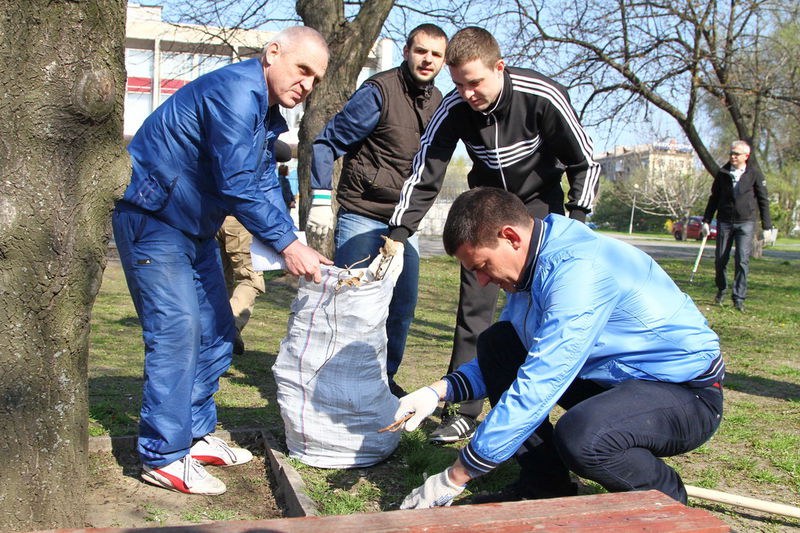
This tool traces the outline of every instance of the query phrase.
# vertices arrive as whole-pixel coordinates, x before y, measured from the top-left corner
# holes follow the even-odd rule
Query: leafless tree
[[[581,110],[585,123],[622,122],[637,113],[649,114],[651,105],[661,109],[678,123],[709,173],[716,173],[718,165],[702,132],[701,123],[705,118],[700,105],[705,95],[719,101],[734,127],[737,137],[757,146],[764,119],[763,110],[766,105],[800,106],[800,91],[795,74],[786,76],[785,62],[763,60],[775,43],[774,36],[765,30],[779,17],[784,17],[795,8],[790,0],[675,0],[667,2],[656,0],[573,0],[569,2],[546,2],[542,0],[515,0],[517,25],[508,50],[521,59],[550,65],[550,72],[571,85],[577,94],[585,96]]]
[[[693,214],[691,210],[709,194],[709,180],[707,174],[701,171],[689,172],[648,172],[643,168],[632,173],[629,179],[615,183],[614,188],[621,198],[638,210],[648,214],[668,217],[674,220],[684,220]]]
[[[279,0],[257,0],[250,2],[227,0],[220,2],[209,0],[194,0],[176,3],[172,9],[179,21],[203,25],[210,36],[229,41],[237,30],[260,28],[268,23],[301,23],[319,30],[328,42],[331,53],[328,73],[306,102],[299,133],[298,162],[301,226],[305,224],[305,217],[309,208],[311,144],[324,125],[343,105],[355,89],[357,78],[378,36],[384,34],[403,44],[407,31],[421,22],[437,22],[451,29],[473,23],[493,28],[509,6],[488,0],[473,0],[466,2],[454,0],[421,0],[417,2],[398,2],[391,0],[348,1],[340,0],[297,0],[293,3]],[[331,242],[329,237],[323,243],[310,243],[322,251],[331,252]],[[388,22],[386,21],[392,9],[398,15]]]

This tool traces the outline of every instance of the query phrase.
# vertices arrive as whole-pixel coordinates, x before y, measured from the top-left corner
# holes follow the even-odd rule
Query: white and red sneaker
[[[165,488],[189,494],[216,495],[223,494],[227,490],[224,482],[209,474],[198,461],[188,455],[163,467],[154,467],[147,465],[143,465],[142,478],[146,481]]]
[[[197,441],[190,449],[190,455],[202,465],[223,466],[231,466],[243,464],[249,462],[253,457],[251,452],[243,448],[232,447],[228,445],[220,438],[214,437],[209,434]]]

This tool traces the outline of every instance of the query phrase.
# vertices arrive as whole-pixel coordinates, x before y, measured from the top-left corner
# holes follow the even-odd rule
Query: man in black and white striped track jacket
[[[417,230],[418,225],[433,203],[441,187],[447,166],[459,140],[463,140],[473,164],[468,176],[469,187],[489,186],[503,188],[519,197],[525,203],[532,217],[543,218],[549,213],[565,214],[565,206],[570,217],[584,222],[597,193],[600,167],[592,158],[593,144],[580,123],[564,87],[534,70],[506,66],[497,43],[491,34],[482,28],[468,27],[456,33],[448,46],[445,60],[456,88],[446,96],[432,118],[421,140],[420,150],[413,160],[412,172],[404,184],[399,202],[389,223],[391,238],[402,241]],[[460,298],[453,350],[449,371],[474,358],[477,336],[491,324],[499,291],[493,284],[482,288],[472,273],[462,269]],[[431,440],[447,442],[470,437],[482,407],[481,402],[460,405],[459,412],[445,420],[431,435]],[[566,203],[560,182],[565,169],[569,187]]]

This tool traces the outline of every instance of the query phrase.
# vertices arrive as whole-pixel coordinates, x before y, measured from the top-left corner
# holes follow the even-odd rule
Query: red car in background
[[[701,216],[691,216],[689,219],[686,231],[686,239],[702,240],[701,230],[703,219]],[[672,233],[676,240],[683,240],[683,221],[678,221],[673,224],[672,229]],[[717,232],[716,222],[715,220],[710,223],[710,230],[708,238],[712,240],[716,240]]]

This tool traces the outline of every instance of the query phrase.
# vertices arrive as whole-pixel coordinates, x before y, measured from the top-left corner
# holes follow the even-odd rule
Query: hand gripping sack
[[[363,271],[322,267],[322,283],[308,282],[301,278],[297,296],[292,304],[286,339],[282,341],[278,357],[272,369],[277,385],[277,397],[285,427],[289,455],[309,465],[325,468],[350,468],[370,466],[385,459],[399,444],[400,432],[376,432],[393,422],[398,401],[389,391],[386,375],[386,321],[394,283],[389,279],[349,285],[343,281]]]

